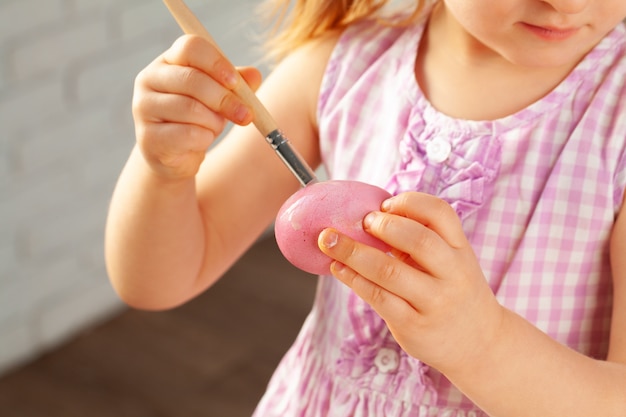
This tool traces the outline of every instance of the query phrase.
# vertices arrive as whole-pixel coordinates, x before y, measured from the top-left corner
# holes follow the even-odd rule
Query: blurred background
[[[133,312],[120,303],[107,281],[103,255],[103,231],[108,203],[117,177],[135,140],[130,107],[134,76],[181,34],[161,0],[0,0],[0,416],[173,416],[246,415],[251,411],[277,361],[293,339],[310,306],[315,281],[285,263],[274,246],[273,237],[267,235],[212,292],[174,311],[158,313]],[[259,29],[253,17],[259,0],[186,0],[235,65],[259,65]]]

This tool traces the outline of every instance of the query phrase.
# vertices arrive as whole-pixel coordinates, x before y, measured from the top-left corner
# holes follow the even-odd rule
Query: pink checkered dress
[[[558,341],[597,359],[606,356],[611,310],[611,281],[607,242],[617,212],[620,207],[626,181],[626,30],[620,25],[601,42],[553,92],[520,112],[495,121],[467,121],[450,118],[434,109],[421,93],[414,79],[413,64],[423,25],[402,29],[363,24],[347,30],[336,47],[326,70],[319,102],[320,140],[324,163],[331,178],[359,180],[386,187],[392,194],[415,189],[440,196],[456,209],[498,301],[522,315]],[[296,341],[279,366],[257,410],[255,416],[380,417],[481,417],[486,415],[461,394],[443,375],[404,353],[391,336],[383,321],[373,310],[333,277],[321,277],[314,306]]]

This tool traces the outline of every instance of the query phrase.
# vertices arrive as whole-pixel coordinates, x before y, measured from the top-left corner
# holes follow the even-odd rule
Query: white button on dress
[[[452,149],[451,145],[449,141],[443,138],[438,137],[427,143],[426,148],[426,155],[429,161],[438,164],[443,162],[449,158]]]
[[[400,364],[400,356],[398,352],[392,349],[388,348],[381,348],[378,352],[375,358],[374,363],[375,365],[381,373],[388,373],[393,372],[397,370]]]

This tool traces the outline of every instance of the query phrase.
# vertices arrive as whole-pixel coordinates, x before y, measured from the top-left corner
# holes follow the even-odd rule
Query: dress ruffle
[[[406,403],[418,404],[425,403],[425,395],[429,394],[428,403],[436,403],[437,395],[428,374],[429,367],[422,362],[406,354],[396,342],[382,319],[372,308],[352,293],[349,301],[352,323],[355,329],[342,343],[336,365],[337,374],[350,381],[353,387],[382,392],[392,398],[398,399]],[[359,314],[352,313],[360,310]],[[411,390],[406,389],[413,386]]]
[[[477,132],[473,135],[468,135],[467,132],[452,130],[429,129],[423,115],[417,115],[422,109],[416,109],[411,117],[411,123],[400,143],[399,148],[401,157],[399,166],[386,187],[393,195],[409,191],[418,191],[436,195],[449,203],[455,210],[462,220],[466,218],[483,205],[489,195],[500,168],[501,154],[501,141],[489,131]]]

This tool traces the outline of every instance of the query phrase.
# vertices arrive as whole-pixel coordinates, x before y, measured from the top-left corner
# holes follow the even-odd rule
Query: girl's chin
[[[530,69],[547,69],[561,70],[566,73],[576,66],[584,56],[584,54],[578,53],[565,53],[562,51],[549,50],[551,51],[542,51],[534,50],[527,53],[520,51],[516,51],[507,55],[503,55],[508,61],[517,66],[524,67]]]

